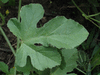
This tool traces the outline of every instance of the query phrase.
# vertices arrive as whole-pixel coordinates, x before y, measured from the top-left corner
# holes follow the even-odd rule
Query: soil
[[[39,21],[38,26],[38,28],[41,23],[42,25],[48,21],[56,16],[64,16],[69,19],[69,18],[72,19],[73,19],[83,25],[88,29],[89,26],[87,25],[92,24],[86,20],[85,19],[73,4],[71,1],[72,0],[22,0],[22,6],[27,4],[34,3],[38,3],[42,4],[43,7],[45,11],[44,17]],[[6,16],[5,21],[6,21],[5,25],[2,26],[2,27],[5,32],[11,43],[15,50],[16,48],[16,38],[10,31],[7,27],[7,25],[6,25],[9,19],[15,17],[17,17],[18,13],[18,0],[15,0],[15,6],[10,5],[6,6],[8,4],[6,3],[5,5],[1,6],[0,11],[3,15],[7,15],[5,13],[6,10],[9,10],[10,13]],[[0,61],[2,61],[6,63],[9,67],[9,68],[13,67],[14,63],[14,56],[11,51],[2,34],[0,32]],[[86,11],[89,9],[85,9],[86,4],[85,6],[84,2],[86,0],[83,0],[83,2],[82,3],[77,6],[79,6]],[[1,20],[0,18],[0,22],[2,22]],[[91,26],[92,28],[92,25]]]

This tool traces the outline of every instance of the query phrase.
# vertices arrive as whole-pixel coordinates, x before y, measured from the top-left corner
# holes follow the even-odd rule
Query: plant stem
[[[21,0],[19,0],[19,4],[18,15],[18,20],[20,23],[20,14],[21,4]],[[17,36],[17,50],[19,48],[20,40]]]
[[[75,0],[72,0],[73,3],[82,14],[83,17],[85,17],[85,19],[89,20],[91,22],[96,26],[99,28],[100,28],[100,26],[95,23],[92,21],[93,20],[97,22],[97,20],[95,20],[92,18],[90,17],[93,16],[99,17],[96,15],[99,15],[100,13],[94,14],[89,16],[88,14],[88,16],[78,7],[74,1]],[[91,20],[89,19],[93,19]],[[95,10],[96,10],[96,9],[95,8]]]
[[[76,68],[76,69],[86,75],[86,73],[85,72],[78,68]]]
[[[21,4],[21,0],[19,0],[19,4],[18,15],[18,21],[20,21],[20,14]]]
[[[92,20],[98,23],[100,23],[100,21],[96,19],[92,18],[89,18]]]
[[[85,14],[76,4],[74,1],[75,0],[72,0],[73,3],[82,14]]]
[[[14,75],[16,75],[16,66],[14,69]]]
[[[100,29],[100,26],[99,26],[91,20],[90,19],[88,20]]]
[[[14,55],[15,56],[16,56],[15,53],[14,49],[11,44],[6,35],[1,26],[0,25],[0,30],[2,33],[2,34],[7,42]]]
[[[96,7],[92,7],[92,8],[94,12],[94,13],[98,13],[98,11]],[[100,20],[100,15],[94,17],[98,20]],[[97,22],[99,26],[100,26],[100,23]]]
[[[18,20],[20,23],[20,14],[21,4],[21,0],[19,0],[19,4],[18,13]],[[16,50],[19,48],[20,40],[17,36],[17,46]],[[16,66],[14,70],[14,75],[16,75]]]
[[[93,14],[86,17],[93,17],[99,15],[100,15],[100,13],[95,13],[97,14]]]

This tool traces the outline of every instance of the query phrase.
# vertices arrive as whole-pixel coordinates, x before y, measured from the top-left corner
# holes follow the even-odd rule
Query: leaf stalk
[[[78,68],[76,68],[76,69],[86,75],[86,73],[85,72]]]
[[[19,4],[18,15],[18,20],[20,23],[20,14],[21,4],[21,0],[19,0]],[[17,36],[17,46],[16,50],[19,48],[20,40]]]
[[[14,55],[15,56],[16,56],[15,53],[14,49],[11,44],[6,35],[1,26],[0,25],[0,30],[5,39],[9,46]]]

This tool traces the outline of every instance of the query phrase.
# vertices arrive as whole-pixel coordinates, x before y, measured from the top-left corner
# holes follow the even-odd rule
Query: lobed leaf
[[[20,26],[21,26],[20,22],[17,22],[19,21],[15,18],[11,18],[8,22],[7,24],[9,29],[10,29],[11,32],[14,32],[12,33],[21,39],[21,35]]]
[[[39,4],[30,4],[22,7],[20,12],[21,18],[21,23],[19,23],[17,19],[13,18],[9,20],[7,24],[8,26],[8,27],[12,33],[24,41],[24,40],[28,40],[30,38],[34,37],[35,34],[37,34],[36,31],[37,28],[36,27],[38,22],[43,16],[44,12],[43,7]]]
[[[44,27],[39,28],[37,31],[37,35],[36,35],[30,39],[25,41],[25,43],[29,44],[40,43],[44,45],[44,46],[48,46],[50,43],[53,47],[54,46],[58,48],[62,48],[71,49],[79,45],[87,38],[88,34],[88,33],[84,27],[78,23],[73,20],[69,19],[64,18],[66,17],[60,16],[58,16],[56,17],[45,24]]]
[[[52,68],[58,65],[60,65],[61,62],[61,57],[59,53],[56,48],[59,48],[60,49],[61,48],[71,49],[81,44],[87,38],[88,34],[87,30],[83,26],[71,19],[67,19],[64,17],[63,16],[58,16],[52,19],[53,19],[46,23],[46,24],[44,24],[44,26],[40,28],[37,28],[37,23],[38,23],[38,21],[43,17],[43,14],[44,14],[44,10],[43,10],[43,7],[40,4],[29,4],[29,5],[26,5],[21,8],[20,16],[21,15],[21,22],[18,22],[18,20],[15,18],[10,19],[7,24],[8,27],[12,33],[21,39],[21,45],[20,48],[17,50],[17,53],[16,53],[16,63],[18,66],[20,66],[20,67],[24,67],[26,64],[27,63],[27,58],[29,56],[31,60],[31,63],[34,67],[39,70],[44,70],[45,68]],[[38,47],[33,44],[39,43],[42,44],[43,46]],[[50,44],[51,46],[56,47],[56,48],[49,47]]]
[[[30,75],[30,70],[31,72],[33,68],[30,61],[30,58],[28,56],[27,61],[27,62],[25,66],[23,67],[18,66],[15,62],[15,65],[17,69],[17,71],[23,72],[24,74],[25,75]]]
[[[42,47],[37,47],[33,45],[34,46],[29,46],[23,43],[19,49],[17,51],[16,57],[16,61],[17,65],[21,66],[19,67],[24,67],[26,65],[27,61],[27,57],[29,56],[31,60],[32,65],[37,69],[42,70],[44,70],[46,68],[51,68],[57,66],[55,65],[60,65],[61,61],[61,59],[60,55],[57,50],[56,48],[48,48],[50,47],[46,48],[41,46]]]

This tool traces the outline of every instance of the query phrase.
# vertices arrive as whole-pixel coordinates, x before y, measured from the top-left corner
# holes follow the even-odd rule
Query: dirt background
[[[92,24],[83,17],[82,16],[81,14],[73,4],[71,1],[72,0],[22,0],[22,6],[27,4],[34,3],[38,3],[42,4],[43,7],[45,11],[44,17],[39,21],[38,26],[38,28],[40,24],[42,25],[48,21],[56,16],[64,16],[69,19],[69,18],[72,19],[73,19],[81,24],[85,26],[86,29],[88,29],[88,31],[91,30],[92,26],[93,28],[93,24]],[[9,14],[5,19],[6,23],[2,27],[10,41],[13,47],[16,49],[16,38],[10,31],[7,27],[7,25],[6,25],[9,19],[15,17],[17,17],[18,13],[18,0],[15,0],[15,6],[9,5],[11,6],[7,6],[6,7],[7,3],[5,5],[1,6],[0,11],[3,15],[7,15],[5,13],[6,10],[9,10],[10,13]],[[6,63],[9,67],[9,68],[13,67],[14,59],[14,57],[10,49],[3,36],[0,31],[0,61],[2,61]],[[76,0],[78,1],[76,2],[81,9],[86,13],[88,12],[92,13],[90,9],[91,7],[88,6],[88,3],[86,3],[86,0],[81,0],[81,3],[80,0]],[[1,23],[1,19],[0,17],[0,21]],[[0,71],[1,72],[0,75],[2,72]]]

